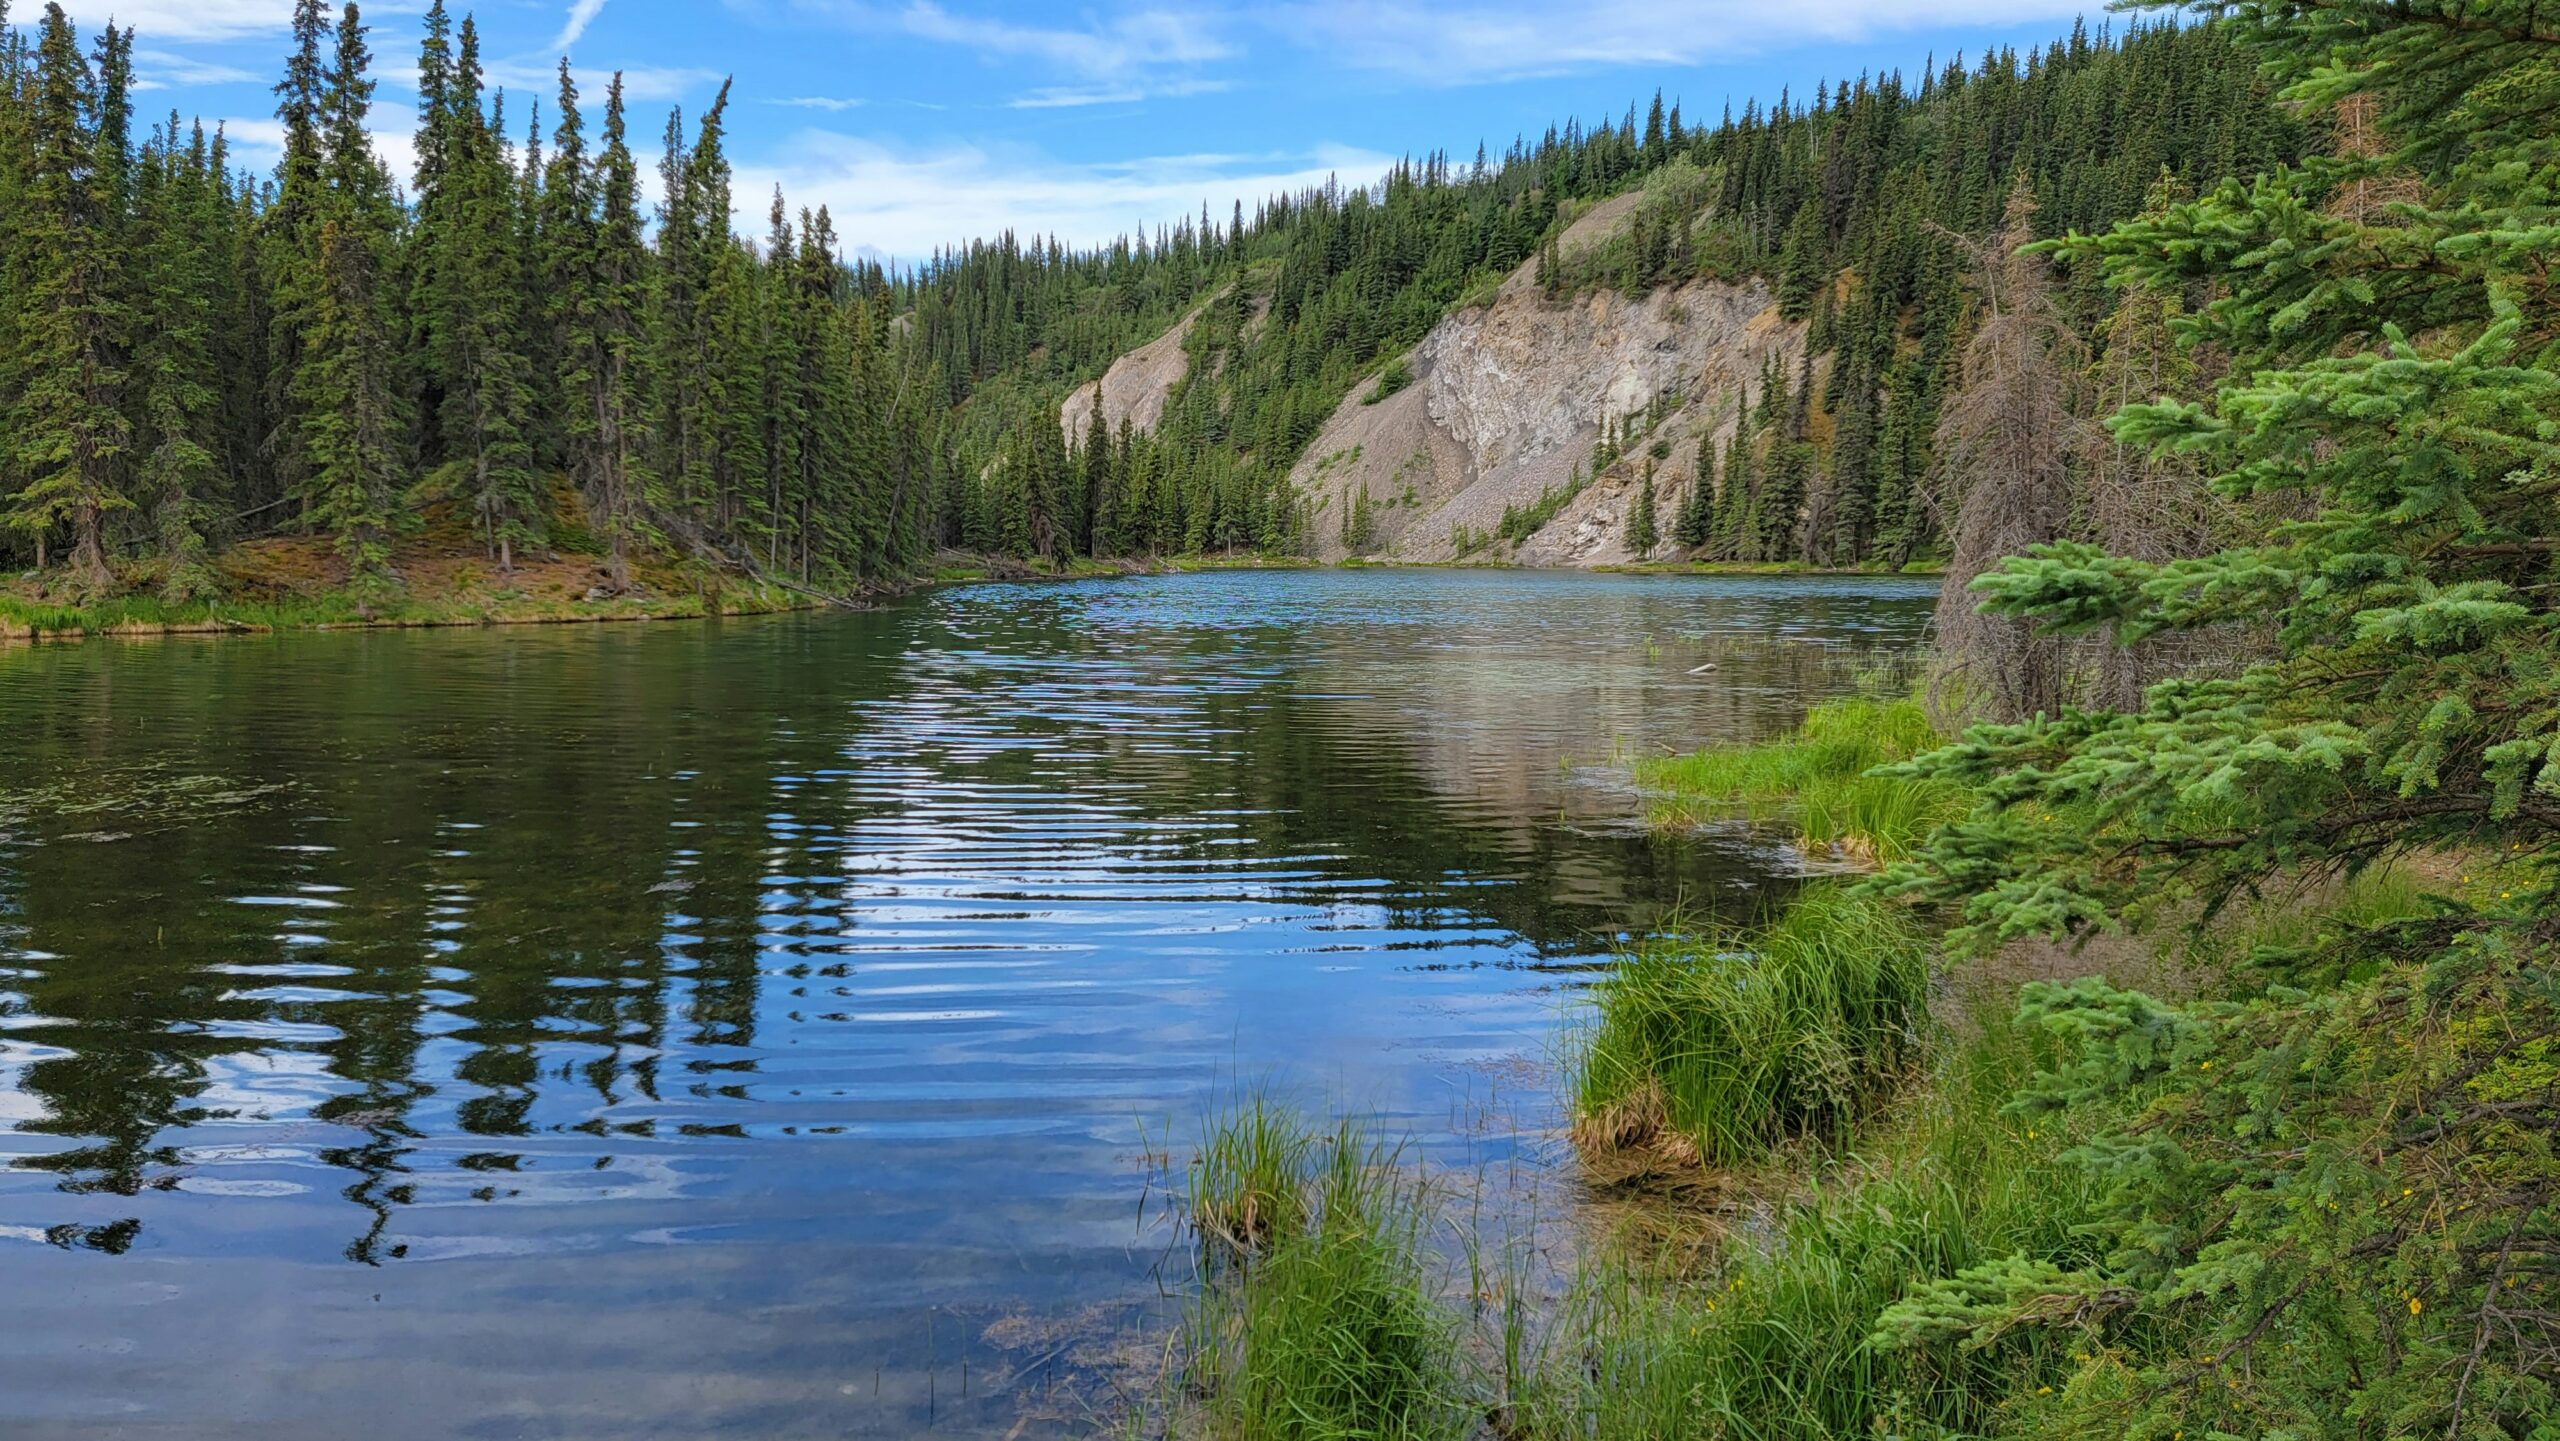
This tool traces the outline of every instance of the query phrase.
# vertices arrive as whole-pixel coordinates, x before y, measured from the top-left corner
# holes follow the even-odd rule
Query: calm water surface
[[[684,625],[322,635],[0,649],[0,1432],[12,1437],[525,1437],[1034,1435],[1081,1430],[1069,1373],[1095,1332],[1143,1325],[1167,1241],[1140,1218],[1148,1149],[1175,1148],[1241,1076],[1380,1112],[1435,1151],[1477,1165],[1552,1148],[1541,1069],[1570,987],[1614,938],[1674,905],[1729,906],[1785,880],[1785,853],[1743,835],[1648,841],[1614,758],[1774,730],[1916,639],[1930,602],[1922,582],[1293,571],[944,590],[873,613]]]

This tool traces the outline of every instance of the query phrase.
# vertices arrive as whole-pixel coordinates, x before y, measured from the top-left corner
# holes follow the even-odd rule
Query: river
[[[1741,832],[1649,839],[1623,758],[1772,732],[1918,640],[1935,587],[1917,581],[1354,570],[1257,572],[939,589],[871,612],[693,623],[114,641],[0,650],[0,1428],[9,1437],[744,1437],[1081,1434],[1096,1402],[1073,1373],[1162,1316],[1167,1238],[1144,1203],[1219,1098],[1252,1084],[1379,1115],[1438,1165],[1545,1164],[1556,1152],[1547,1063],[1579,979],[1668,908],[1738,908],[1790,882],[1786,848]]]

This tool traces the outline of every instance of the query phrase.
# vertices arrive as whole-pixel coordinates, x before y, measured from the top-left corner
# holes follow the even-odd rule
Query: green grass
[[[1259,1249],[1277,1237],[1302,1231],[1307,1216],[1307,1162],[1318,1140],[1296,1113],[1276,1104],[1265,1090],[1257,1088],[1238,1095],[1225,1112],[1210,1121],[1190,1168],[1188,1198],[1189,1222],[1202,1237],[1239,1254]]]
[[[2189,962],[2238,985],[2270,979],[2297,986],[2313,982],[2330,986],[2368,978],[2379,965],[2371,956],[2347,957],[2341,942],[2347,935],[2428,914],[2435,908],[2425,883],[2404,865],[2382,865],[2306,894],[2278,891],[2231,913],[2186,941]]]
[[[1257,1092],[1209,1125],[1193,1173],[1195,1189],[1186,1209],[1195,1219],[1233,1213],[1239,1196],[1252,1196],[1264,1223],[1254,1246],[1238,1251],[1232,1222],[1201,1230],[1208,1264],[1184,1319],[1184,1374],[1166,1406],[1179,1433],[1235,1441],[1418,1441],[1467,1435],[1458,1320],[1441,1302],[1428,1235],[1439,1214],[1424,1183],[1396,1149],[1376,1142],[1355,1122],[1344,1122],[1328,1137]]]
[[[1807,847],[1840,847],[1865,860],[1887,862],[1903,858],[1926,833],[1970,808],[1970,796],[1950,784],[1872,777],[1865,772],[1935,747],[1943,741],[1917,700],[1854,698],[1817,705],[1798,728],[1772,741],[1638,761],[1633,770],[1638,784],[1657,793],[1650,817],[1657,827],[1689,825],[1716,816],[1738,817],[1755,823],[1791,825]]]
[[[1902,908],[1826,885],[1805,889],[1773,924],[1747,932],[1724,928],[1659,938],[1636,949],[1590,991],[1590,1010],[1567,1044],[1577,1146],[1590,1158],[1644,1152],[1727,1165],[1754,1160],[1791,1136],[1839,1136],[1868,1104],[1908,1069],[1916,1054],[1929,983],[1929,943]]]
[[[1526,1427],[1530,1435],[1591,1441],[1690,1436],[1826,1441],[1841,1437],[1979,1434],[2000,1430],[2006,1406],[2068,1376],[2089,1340],[2071,1328],[2024,1328],[1976,1351],[1951,1342],[1895,1347],[1878,1342],[1878,1318],[1920,1285],[2015,1255],[2077,1267],[2091,1260],[2073,1228],[2098,1202],[2088,1173],[2058,1159],[2075,1137],[2003,1112],[2010,1093],[2031,1074],[2044,1041],[2002,1021],[1965,1045],[1846,1161],[1814,1180],[1802,1197],[1781,1204],[1765,1231],[1736,1238],[1702,1275],[1667,1276],[1637,1255],[1602,1264],[1584,1282],[1570,1325],[1586,1365],[1552,1377]]]
[[[690,589],[599,601],[485,594],[399,594],[370,605],[341,588],[270,599],[233,598],[172,604],[148,593],[119,594],[74,607],[0,591],[0,634],[19,638],[124,633],[293,630],[337,626],[444,626],[518,622],[695,617],[785,610],[806,606],[809,601],[776,587],[723,578],[712,599]]]
[[[2085,1266],[2094,1260],[2076,1228],[2101,1201],[2089,1173],[2060,1159],[2097,1118],[2028,1119],[2008,1113],[2006,1101],[2054,1052],[2055,1040],[1999,1018],[1947,1054],[1927,1084],[1858,1128],[1843,1149],[1700,1266],[1664,1267],[1654,1253],[1598,1245],[1583,1254],[1579,1281],[1540,1318],[1534,1344],[1517,1306],[1469,1324],[1448,1295],[1430,1237],[1442,1225],[1464,1240],[1474,1222],[1354,1123],[1327,1135],[1255,1094],[1212,1123],[1203,1153],[1295,1157],[1299,1223],[1238,1260],[1214,1246],[1181,1330],[1183,1365],[1158,1399],[1167,1434],[1225,1441],[1456,1441],[1640,1441],[1689,1436],[1824,1441],[1839,1437],[1980,1435],[2000,1430],[2048,1384],[2060,1388],[2100,1344],[2076,1326],[2021,1326],[1977,1347],[1955,1339],[1889,1337],[1880,1320],[1927,1284],[1987,1264]]]

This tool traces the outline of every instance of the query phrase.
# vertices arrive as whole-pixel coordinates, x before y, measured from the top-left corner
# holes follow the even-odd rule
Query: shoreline
[[[1943,573],[1937,566],[1891,570],[1751,562],[1671,562],[1572,567],[1354,559],[1332,563],[1289,557],[1198,555],[1105,561],[1079,559],[1058,570],[1007,558],[945,552],[927,570],[894,580],[873,580],[838,598],[792,583],[764,580],[690,587],[662,584],[652,596],[526,602],[529,597],[438,592],[402,596],[399,611],[369,616],[339,588],[276,599],[205,602],[156,617],[161,602],[143,592],[86,605],[58,604],[0,585],[0,645],[59,644],[98,638],[133,639],[181,636],[268,635],[302,631],[446,629],[689,621],[862,608],[947,585],[1085,580],[1222,571],[1408,569],[1668,576],[1931,578]],[[735,577],[681,567],[660,574],[670,580],[737,581]]]

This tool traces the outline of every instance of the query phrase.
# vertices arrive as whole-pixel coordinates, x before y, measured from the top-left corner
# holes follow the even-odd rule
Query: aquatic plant
[[[1465,1435],[1457,1320],[1440,1302],[1427,1235],[1438,1214],[1425,1183],[1396,1147],[1373,1140],[1358,1122],[1345,1120],[1331,1136],[1317,1137],[1302,1118],[1257,1092],[1210,1124],[1201,1152],[1228,1160],[1194,1171],[1222,1187],[1216,1198],[1194,1194],[1187,1212],[1221,1227],[1203,1235],[1222,1244],[1238,1232],[1236,1197],[1249,1196],[1259,1223],[1255,1248],[1229,1264],[1210,1265],[1183,1319],[1183,1384],[1174,1407],[1185,1432],[1232,1441],[1400,1441]]]
[[[1188,1220],[1200,1236],[1240,1254],[1265,1245],[1276,1234],[1295,1233],[1304,1225],[1307,1203],[1307,1162],[1318,1140],[1300,1114],[1274,1102],[1266,1090],[1258,1087],[1242,1092],[1204,1126],[1202,1141],[1189,1169]]]

